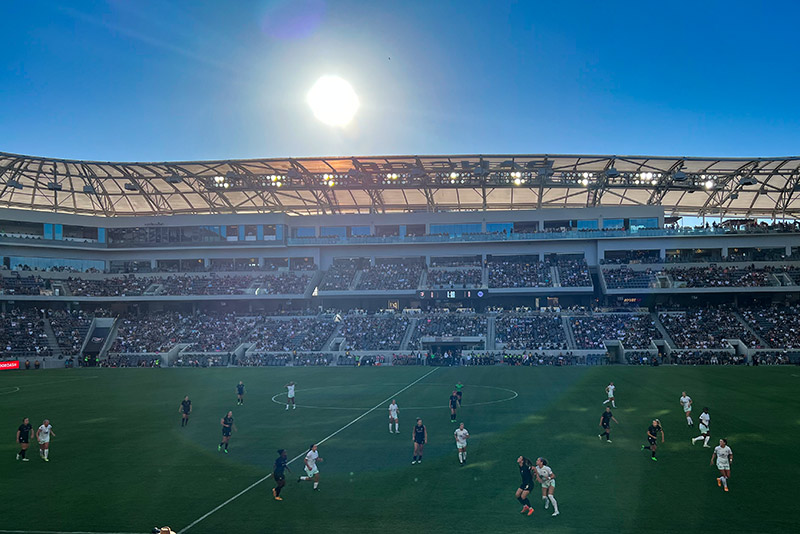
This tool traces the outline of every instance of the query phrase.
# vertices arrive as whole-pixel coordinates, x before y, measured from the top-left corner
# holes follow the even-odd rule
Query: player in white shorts
[[[535,468],[537,480],[541,485],[542,491],[542,496],[544,503],[544,508],[547,509],[552,502],[554,509],[553,517],[559,515],[558,505],[554,495],[555,485],[556,487],[555,475],[550,467],[546,464],[549,464],[545,458],[540,457],[536,461],[536,466]]]
[[[701,435],[698,436],[691,439],[692,444],[702,439],[704,440],[704,448],[711,448],[708,444],[710,437],[710,416],[708,412],[708,408],[705,407],[699,417],[700,421],[699,428]]]
[[[467,445],[467,440],[469,437],[469,432],[465,429],[463,421],[455,431],[454,434],[458,451],[458,455],[461,466],[465,465],[466,461],[467,451],[466,453]]]
[[[610,382],[608,386],[605,389],[608,397],[607,400],[603,401],[603,404],[606,404],[611,401],[612,407],[616,408],[614,395],[615,390],[615,386],[613,382]]]
[[[716,479],[718,486],[723,486],[725,492],[729,492],[728,485],[728,480],[730,477],[730,465],[732,462],[732,451],[727,444],[727,440],[723,438],[719,440],[719,446],[715,447],[714,451],[712,454],[710,465],[713,465],[715,458],[717,467],[721,475]]]
[[[52,429],[52,425],[50,424],[49,420],[45,419],[37,431],[37,438],[40,448],[40,457],[47,462],[49,461],[49,445],[51,437],[55,437],[55,434]]]
[[[688,426],[693,426],[693,421],[691,417],[692,405],[692,399],[688,396],[685,390],[679,400],[684,410],[687,421]]]
[[[287,388],[287,399],[286,410],[289,410],[290,403],[294,409],[296,409],[295,398],[295,383],[291,381],[284,386]]]
[[[399,409],[394,398],[388,408],[389,412],[389,433],[399,433],[399,429],[398,414]],[[394,432],[392,429],[392,424],[394,424]]]
[[[306,476],[301,476],[298,478],[298,482],[303,481],[314,481],[313,489],[318,492],[319,478],[319,472],[315,462],[320,462],[324,460],[319,455],[317,451],[317,444],[312,444],[304,459],[305,469]]]

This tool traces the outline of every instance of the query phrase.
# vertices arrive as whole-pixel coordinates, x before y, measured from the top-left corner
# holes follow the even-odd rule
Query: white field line
[[[318,446],[357,422],[377,409],[383,407],[385,403],[390,401],[395,397],[418,383],[436,371],[438,367],[432,370],[403,388],[391,395],[345,425],[331,434],[316,443]],[[191,523],[178,532],[178,534],[183,534],[202,521],[266,480],[272,476],[271,472],[249,486]],[[302,452],[287,463],[291,463],[305,456],[306,452]]]
[[[105,532],[74,531],[53,531],[31,530],[0,530],[0,534],[140,534],[138,533]]]

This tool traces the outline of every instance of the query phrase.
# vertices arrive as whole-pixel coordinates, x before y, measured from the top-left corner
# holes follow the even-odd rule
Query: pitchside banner
[[[20,367],[20,363],[17,359],[13,361],[0,361],[0,370],[17,369],[21,368]]]

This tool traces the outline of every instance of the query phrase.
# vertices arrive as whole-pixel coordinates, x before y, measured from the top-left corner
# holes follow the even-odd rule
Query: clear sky
[[[725,156],[783,156],[800,154],[800,41],[797,37],[800,1],[578,2],[276,0],[272,1],[19,1],[3,1],[0,22],[0,151],[44,156],[100,160],[145,161],[332,155],[507,153],[574,153]],[[343,130],[319,124],[305,103],[305,94],[319,76],[334,73],[351,82],[362,102],[356,120]]]

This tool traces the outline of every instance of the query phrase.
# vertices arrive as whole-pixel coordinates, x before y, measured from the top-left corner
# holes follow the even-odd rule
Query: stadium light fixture
[[[609,178],[615,178],[619,177],[620,173],[619,172],[616,168],[612,167],[611,167],[605,171],[606,177]]]
[[[682,171],[678,170],[673,173],[672,178],[674,182],[683,182],[687,180],[687,175]]]
[[[24,186],[18,181],[17,180],[9,179],[7,182],[7,186],[17,189],[23,189]]]
[[[130,182],[126,182],[124,185],[124,189],[130,191],[137,191],[138,189],[136,185]]]
[[[742,177],[739,181],[739,185],[744,186],[749,186],[756,185],[759,183],[758,182],[754,177],[750,176],[744,176],[746,177]]]
[[[48,182],[47,187],[48,190],[55,191],[61,191],[62,189],[62,185],[56,182]]]
[[[706,190],[710,190],[714,188],[716,185],[715,181],[711,179],[708,179],[704,184],[704,186]]]
[[[83,188],[83,192],[87,194],[96,194],[96,191],[94,187],[90,185],[85,185]]]
[[[173,173],[167,177],[166,181],[171,184],[175,184],[183,182],[182,181],[181,177],[176,173]]]

